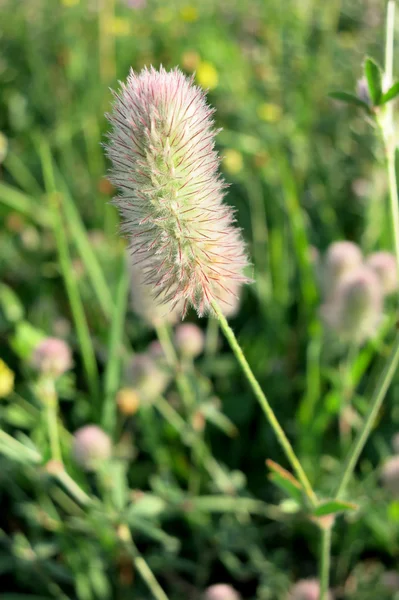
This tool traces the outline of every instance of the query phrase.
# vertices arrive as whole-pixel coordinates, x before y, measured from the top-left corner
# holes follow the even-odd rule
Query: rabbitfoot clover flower
[[[218,301],[224,291],[229,292],[248,279],[242,274],[247,260],[240,231],[234,225],[233,210],[223,203],[225,184],[218,175],[219,159],[214,147],[215,131],[212,118],[213,110],[207,105],[204,92],[177,69],[169,72],[162,68],[158,71],[145,69],[139,74],[131,71],[126,84],[122,84],[109,119],[113,127],[107,151],[112,162],[111,179],[121,194],[113,200],[123,219],[123,229],[130,241],[133,262],[142,268],[145,283],[151,286],[153,296],[161,303],[183,304],[182,314],[190,304],[202,315],[210,310],[212,301]]]

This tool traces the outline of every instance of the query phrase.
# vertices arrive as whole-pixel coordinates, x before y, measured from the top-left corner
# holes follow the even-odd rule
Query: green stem
[[[397,334],[390,357],[383,370],[378,381],[373,395],[371,399],[369,412],[362,428],[359,432],[349,452],[345,462],[344,469],[335,493],[337,499],[342,496],[351,477],[359,457],[363,449],[371,431],[386,394],[399,364],[399,334]]]
[[[253,373],[234,334],[216,301],[212,301],[212,306],[218,318],[221,328],[245,375],[269,423],[274,431],[279,442],[287,458],[303,487],[309,500],[314,507],[317,503],[317,498],[307,477],[285,433],[279,423],[274,412]]]
[[[58,400],[55,386],[55,382],[51,379],[47,379],[43,384],[43,396],[46,406],[47,426],[52,459],[62,463],[62,455],[61,451],[58,427],[58,421],[57,417],[58,411]]]
[[[130,531],[126,528],[127,544],[132,554],[135,567],[140,574],[143,580],[152,594],[155,600],[168,600],[167,596],[159,584],[147,563],[137,548],[131,536]]]
[[[320,600],[327,600],[328,596],[329,580],[330,565],[331,549],[331,542],[332,528],[330,527],[322,528],[321,545],[320,577]]]
[[[205,355],[208,357],[212,357],[216,354],[218,343],[218,320],[211,317],[208,320],[206,333],[205,348]]]

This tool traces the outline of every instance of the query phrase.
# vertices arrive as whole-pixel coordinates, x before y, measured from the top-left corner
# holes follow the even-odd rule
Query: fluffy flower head
[[[343,277],[361,265],[362,261],[362,254],[360,249],[355,243],[347,241],[338,241],[333,243],[328,247],[325,258],[323,268],[323,284],[325,295],[331,295]]]
[[[373,269],[380,281],[385,294],[390,294],[394,292],[398,289],[398,273],[395,256],[389,252],[381,251],[372,254],[368,257],[367,262],[371,269]]]
[[[161,67],[160,71],[144,69],[139,75],[131,71],[126,84],[122,84],[109,119],[113,127],[107,151],[112,163],[111,179],[121,193],[114,201],[123,217],[123,228],[131,241],[131,249],[134,262],[141,265],[146,280],[161,303],[183,301],[183,315],[188,305],[192,305],[200,315],[210,310],[212,300],[218,300],[223,291],[246,281],[242,271],[247,261],[240,232],[234,225],[233,210],[222,203],[225,185],[218,175],[219,158],[214,148],[215,131],[212,118],[213,110],[207,105],[204,92],[177,69],[168,72]]]
[[[97,469],[98,465],[102,462],[110,458],[112,450],[111,440],[107,434],[96,425],[87,425],[77,430],[74,435],[73,440],[72,452],[76,462],[83,468],[88,471]]]
[[[288,597],[291,600],[319,600],[320,594],[320,586],[318,580],[309,578],[311,579],[304,579],[297,582],[293,587]],[[332,600],[331,592],[328,592],[327,596],[328,600]]]
[[[204,595],[204,600],[240,600],[240,596],[236,590],[231,586],[227,584],[216,584],[207,588]]]
[[[382,317],[383,297],[381,285],[375,273],[369,268],[365,266],[361,266],[341,279],[333,295],[322,308],[322,314],[327,324],[333,329],[344,339],[350,339],[361,343],[375,333]]]

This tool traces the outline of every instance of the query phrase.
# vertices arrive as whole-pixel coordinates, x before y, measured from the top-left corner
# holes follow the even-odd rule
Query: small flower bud
[[[60,339],[49,337],[42,340],[36,347],[33,352],[31,359],[31,363],[34,368],[42,373],[56,377],[61,375],[72,367],[72,360],[71,351],[67,343]]]
[[[227,584],[216,584],[207,588],[204,595],[204,600],[240,600],[241,597],[235,589],[231,586]]]
[[[358,268],[362,263],[362,254],[360,248],[354,243],[347,241],[339,241],[331,244],[327,251],[324,262],[323,283],[324,293],[326,297],[332,295],[343,276]]]
[[[320,596],[320,585],[318,580],[309,578],[311,579],[304,579],[297,582],[292,588],[288,596],[288,600],[319,600]],[[328,600],[332,600],[334,598],[329,590],[327,597]]]
[[[370,268],[361,266],[341,279],[333,295],[322,308],[322,314],[328,326],[334,330],[345,340],[352,340],[359,344],[368,338],[374,335],[381,319],[383,304],[383,298],[381,286],[377,277]]]
[[[139,394],[135,389],[131,388],[124,388],[119,390],[116,398],[118,407],[121,413],[127,416],[132,415],[136,413],[139,407],[140,403]]]
[[[181,325],[176,328],[175,337],[175,345],[182,355],[193,358],[197,357],[203,352],[205,341],[204,333],[196,324],[186,323]]]
[[[73,442],[72,451],[75,461],[83,468],[88,471],[96,470],[99,465],[111,457],[112,447],[110,437],[101,429],[95,425],[88,425],[77,430],[74,435]]]
[[[396,498],[399,498],[399,456],[393,456],[387,460],[383,466],[381,476],[381,481],[384,488],[391,494]]]
[[[128,386],[133,386],[140,399],[144,402],[151,402],[165,391],[170,379],[170,375],[160,362],[155,360],[149,353],[141,353],[133,356],[125,371],[125,379]]]
[[[376,274],[380,281],[384,294],[388,295],[394,292],[398,289],[398,270],[395,257],[391,253],[382,251],[371,254],[367,259],[367,264]]]
[[[214,111],[207,106],[205,94],[177,69],[168,72],[161,67],[160,71],[144,69],[139,75],[131,71],[126,84],[122,85],[109,119],[113,127],[107,152],[112,162],[112,181],[120,191],[120,196],[114,199],[124,222],[123,228],[131,240],[131,250],[135,264],[140,265],[154,297],[160,303],[183,303],[182,314],[190,304],[195,308],[200,316],[209,311],[213,300],[218,300],[222,289],[230,290],[232,284],[248,282],[243,273],[247,260],[240,232],[234,225],[234,216],[231,208],[222,203],[225,185],[218,174],[219,160],[214,147],[215,130],[212,115]]]

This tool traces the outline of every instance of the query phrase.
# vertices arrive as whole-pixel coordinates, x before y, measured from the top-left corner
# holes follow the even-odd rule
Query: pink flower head
[[[83,468],[87,470],[96,470],[99,465],[104,461],[110,458],[112,450],[111,440],[107,434],[96,425],[87,425],[77,430],[74,435],[73,440],[72,451],[75,461]]]
[[[319,600],[320,596],[320,588],[319,581],[315,579],[310,578],[300,580],[293,586],[288,597],[289,600]],[[331,592],[327,592],[327,600],[332,600]]]
[[[72,366],[72,357],[70,348],[66,342],[61,339],[51,337],[47,337],[42,340],[35,348],[31,357],[31,363],[34,368],[43,373],[57,377],[69,370]]]
[[[204,600],[240,600],[240,596],[236,590],[231,586],[227,584],[216,584],[207,588],[204,595]]]
[[[234,225],[233,209],[222,203],[225,185],[218,174],[219,159],[214,147],[215,130],[212,118],[213,110],[207,105],[204,92],[176,68],[169,72],[162,68],[158,71],[151,67],[138,74],[131,71],[126,84],[122,84],[109,119],[113,127],[107,152],[112,162],[111,180],[120,189],[120,195],[114,199],[124,221],[123,230],[130,238],[133,261],[141,266],[153,293],[160,303],[183,303],[182,314],[191,304],[201,316],[210,310],[212,301],[220,298],[224,290],[228,292],[239,283],[248,281],[243,272],[247,260],[240,232]]]
[[[381,321],[383,305],[383,295],[380,282],[373,270],[365,266],[361,266],[349,273],[340,280],[334,293],[322,308],[322,316],[329,327],[334,330],[345,340],[353,340],[360,344],[375,334]]]
[[[381,251],[372,254],[368,257],[367,262],[368,266],[376,273],[381,283],[384,294],[390,294],[394,292],[398,289],[398,270],[395,256],[389,252]]]

